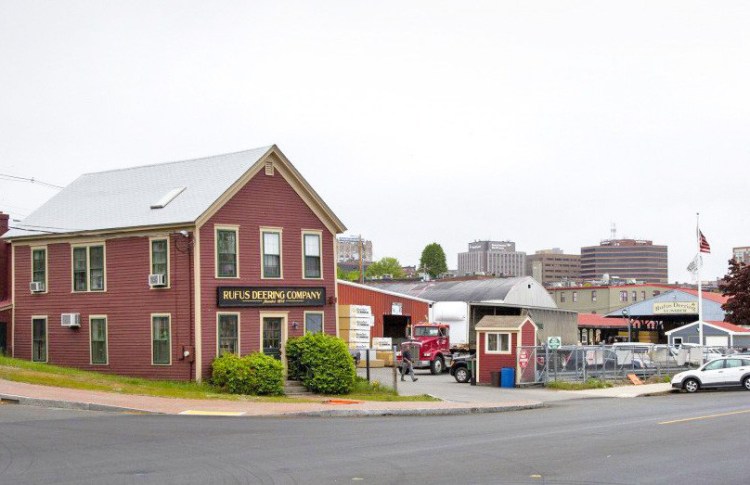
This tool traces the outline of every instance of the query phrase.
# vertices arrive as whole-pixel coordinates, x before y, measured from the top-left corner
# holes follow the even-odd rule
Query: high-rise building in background
[[[575,282],[581,279],[581,256],[573,254],[564,254],[562,250],[558,248],[550,249],[538,250],[535,254],[526,256],[526,274],[531,276],[539,282],[546,286],[558,282]]]
[[[744,264],[750,264],[750,247],[734,247],[733,250],[733,259]]]
[[[654,245],[652,241],[629,239],[612,239],[602,241],[599,246],[581,247],[581,278],[585,281],[605,279],[605,275],[611,278],[617,277],[624,280],[648,283],[668,283],[668,248],[664,245]]]
[[[476,241],[468,244],[468,252],[458,253],[458,265],[457,276],[480,274],[503,276],[525,276],[526,264],[526,254],[522,252],[516,252],[515,243],[510,241]]]
[[[360,261],[360,250],[362,253],[362,259],[364,263],[368,263],[372,262],[372,242],[358,237],[337,237],[338,254],[337,258],[339,263],[345,262]]]

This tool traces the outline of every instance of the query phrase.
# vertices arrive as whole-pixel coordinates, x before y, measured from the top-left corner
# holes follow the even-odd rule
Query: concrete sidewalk
[[[669,391],[669,384],[656,384],[581,391],[555,391],[544,389],[503,389],[463,385],[455,389],[463,390],[458,399],[447,399],[437,402],[395,402],[361,401],[320,397],[296,402],[257,402],[249,400],[202,400],[165,398],[51,387],[0,380],[0,399],[7,402],[58,408],[133,413],[234,416],[353,416],[450,415],[498,412],[540,408],[551,402],[571,399],[632,397]]]

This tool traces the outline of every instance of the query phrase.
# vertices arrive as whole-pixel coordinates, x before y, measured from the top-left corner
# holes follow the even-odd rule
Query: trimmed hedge
[[[281,362],[260,352],[256,352],[243,357],[238,356],[232,353],[226,353],[212,361],[212,383],[226,392],[233,394],[258,395],[282,395],[284,387],[283,367]]]
[[[288,374],[291,379],[299,379],[306,388],[313,392],[323,394],[345,394],[352,391],[356,375],[356,369],[351,355],[343,340],[334,336],[321,333],[308,333],[301,337],[289,339],[286,346],[286,353],[288,361]]]

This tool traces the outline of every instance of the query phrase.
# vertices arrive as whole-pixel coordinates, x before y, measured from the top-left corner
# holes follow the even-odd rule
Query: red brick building
[[[285,340],[311,329],[336,334],[336,235],[346,228],[276,146],[225,155],[83,175],[41,207],[3,237],[11,242],[14,273],[12,351],[14,357],[92,370],[165,379],[200,380],[209,376],[211,361],[222,352],[250,353],[258,350],[282,359]]]

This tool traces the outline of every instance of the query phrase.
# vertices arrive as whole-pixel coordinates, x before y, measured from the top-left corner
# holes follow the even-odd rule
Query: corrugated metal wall
[[[406,296],[400,297],[380,292],[375,289],[363,288],[339,282],[338,287],[338,305],[366,305],[371,307],[375,322],[371,334],[372,337],[383,337],[383,315],[391,315],[393,303],[402,303],[402,315],[411,317],[411,322],[414,323],[422,321],[428,321],[429,315],[429,307],[428,303],[422,301],[414,300]]]

